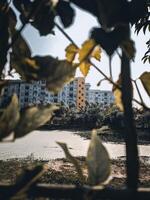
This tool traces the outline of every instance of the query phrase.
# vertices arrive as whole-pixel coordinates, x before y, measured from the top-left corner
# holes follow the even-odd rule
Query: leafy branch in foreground
[[[104,185],[105,181],[106,183],[111,173],[110,166],[110,160],[109,155],[106,149],[102,143],[95,130],[93,130],[91,139],[88,150],[86,158],[87,170],[88,171],[87,184],[92,185]],[[63,150],[65,154],[67,159],[73,164],[78,174],[79,178],[81,181],[81,183],[85,183],[85,178],[84,178],[82,170],[79,163],[78,162],[71,154],[66,144],[65,143],[57,142],[59,145]]]
[[[54,111],[59,108],[53,105],[43,106],[35,106],[27,108],[21,112],[20,113],[18,99],[17,95],[14,94],[10,103],[3,111],[0,117],[0,141],[1,141],[12,133],[14,133],[14,139],[22,137],[26,135],[37,128],[43,125],[52,118],[53,111]]]
[[[116,91],[116,93],[114,94],[116,98],[116,101],[120,109],[123,110],[122,101],[121,84],[116,83],[104,73],[102,72],[100,68],[95,65],[89,58],[91,53],[92,53],[91,49],[89,49],[85,52],[87,52],[86,56],[84,58],[80,63],[80,64],[85,61],[83,60],[88,60],[88,64],[89,62],[99,73],[103,75],[104,78],[110,82],[113,86],[113,91]],[[66,46],[66,58],[69,62],[73,62],[77,53],[78,53],[79,48],[69,35],[58,25],[57,26],[58,28],[62,33],[71,43],[67,48]],[[123,47],[123,51],[125,51],[127,56],[130,58],[133,58],[135,54],[135,52],[132,41],[130,41],[126,40],[128,41],[124,43]],[[140,102],[137,100],[133,98],[134,103],[135,102],[147,110],[149,110],[150,108],[145,105],[142,101]],[[87,74],[89,70],[89,66],[88,68],[85,64],[84,66],[84,72],[86,72],[86,74],[83,73],[83,75],[87,75]],[[96,53],[100,54],[100,51],[96,51]],[[119,54],[119,58],[121,59],[121,57]],[[117,53],[118,55],[118,52]]]

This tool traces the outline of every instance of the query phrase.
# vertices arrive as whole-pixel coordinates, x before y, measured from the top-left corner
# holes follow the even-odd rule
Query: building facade
[[[107,107],[114,103],[114,97],[112,91],[102,90],[97,90],[91,89],[90,91],[89,89],[89,93],[88,96],[89,94],[88,102],[90,103],[94,103],[101,104],[102,107]]]
[[[83,77],[79,77],[77,78],[76,78],[71,82],[65,85],[59,93],[55,94],[53,92],[49,92],[46,88],[46,81],[34,81],[30,83],[25,82],[20,80],[10,80],[3,90],[3,93],[0,99],[0,106],[2,107],[6,106],[9,102],[13,94],[16,93],[18,97],[20,106],[22,108],[35,105],[41,104],[46,105],[52,103],[61,103],[66,106],[73,107],[79,110],[80,109],[85,108],[86,104],[86,102],[91,103],[96,103],[100,104],[104,106],[108,106],[113,103],[114,103],[114,99],[113,94],[111,91],[107,91],[95,90],[89,88],[91,87],[89,83],[85,83],[85,79]]]

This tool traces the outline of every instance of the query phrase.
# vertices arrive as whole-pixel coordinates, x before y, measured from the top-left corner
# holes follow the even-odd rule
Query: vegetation
[[[103,108],[100,104],[96,103],[96,104],[91,103],[93,104],[87,104],[85,108],[85,109],[78,110],[77,111],[75,107],[67,107],[60,105],[59,110],[55,111],[55,113],[52,119],[42,128],[53,129],[67,129],[86,130],[90,130],[93,128],[100,128],[105,125],[109,127],[113,130],[119,130],[123,129],[125,125],[124,122],[124,118],[123,114],[116,105],[112,105],[108,107]],[[142,130],[147,129],[147,131],[150,127],[150,112],[142,109],[135,108],[133,109],[134,113],[134,117],[136,125],[136,128],[138,128]]]
[[[136,131],[134,123],[133,114],[132,101],[138,103],[145,109],[149,110],[139,92],[140,102],[133,98],[133,90],[130,69],[130,62],[133,61],[136,53],[134,42],[130,37],[130,30],[131,25],[135,25],[135,29],[138,33],[142,28],[145,32],[150,30],[149,18],[150,0],[134,0],[130,1],[124,0],[115,0],[111,1],[105,0],[67,0],[69,1],[61,0],[56,1],[52,0],[0,0],[0,33],[1,37],[0,46],[0,89],[3,90],[3,86],[7,84],[5,70],[7,66],[9,69],[9,74],[12,75],[14,70],[20,75],[21,79],[28,81],[39,80],[46,80],[47,84],[47,88],[51,91],[57,92],[64,84],[74,78],[76,69],[79,67],[85,77],[89,71],[90,67],[94,67],[101,75],[113,85],[113,90],[117,105],[124,114],[124,122],[126,134],[125,138],[126,144],[126,151],[127,187],[134,192],[137,190],[138,184],[139,166]],[[0,141],[14,132],[14,139],[25,136],[31,131],[46,123],[52,116],[52,114],[57,108],[51,105],[47,107],[35,107],[27,108],[22,114],[20,111],[17,96],[14,94],[10,103],[7,107],[2,110],[0,118]],[[41,36],[45,36],[49,34],[54,34],[53,28],[57,27],[61,32],[71,43],[66,49],[66,60],[59,60],[49,55],[42,56],[38,55],[33,56],[30,47],[21,33],[28,23],[37,30]],[[110,170],[110,162],[108,153],[94,130],[92,136],[86,159],[88,170],[88,180],[87,184],[92,185],[103,184],[109,178]],[[74,5],[93,15],[99,23],[99,27],[93,28],[88,39],[79,47],[64,30],[72,24],[75,17]],[[22,181],[11,192],[12,199],[24,196],[30,187],[34,185],[47,168],[47,164],[44,168],[37,166],[30,172],[25,173]],[[115,53],[119,56],[121,63],[121,71],[117,82],[113,81],[111,62],[109,66],[109,75],[104,74],[99,67],[95,65],[91,58],[100,61],[102,49],[105,50],[110,60]],[[70,154],[66,144],[59,143],[63,149],[67,157],[75,166],[81,179],[83,176],[82,171],[77,160]],[[150,97],[150,72],[145,72],[139,77],[146,91]],[[150,62],[150,56],[149,41],[147,42],[148,50],[145,54],[143,60],[146,64]],[[19,18],[21,22],[21,27],[17,30],[17,24],[18,20],[15,9],[19,14]],[[54,20],[59,17],[63,28]],[[7,196],[8,198],[2,197],[3,200],[11,197]],[[78,55],[78,61],[75,59]]]

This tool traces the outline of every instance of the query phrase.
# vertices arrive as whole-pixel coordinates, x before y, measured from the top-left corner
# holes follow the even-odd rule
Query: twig
[[[66,32],[55,22],[54,23],[57,28],[58,28],[61,33],[63,33],[63,34],[72,44],[78,48],[80,48],[78,46]]]
[[[136,80],[131,79],[133,80],[132,81],[135,85],[137,91],[142,104],[144,105],[145,104],[143,100],[142,96],[138,87]]]
[[[109,71],[111,80],[113,80],[112,69],[112,67],[111,62],[112,58],[113,57],[109,56]]]

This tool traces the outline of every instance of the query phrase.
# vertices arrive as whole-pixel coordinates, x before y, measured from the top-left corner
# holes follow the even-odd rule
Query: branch
[[[102,188],[99,186],[92,187],[85,185],[81,187],[80,187],[76,185],[54,184],[37,184],[33,186],[32,186],[27,193],[29,198],[34,199],[41,197],[44,198],[44,197],[57,199],[84,199],[89,196],[88,195],[94,199],[108,199],[115,200],[119,199],[124,200],[130,199],[143,200],[149,200],[150,198],[150,190],[146,188],[139,188],[136,194],[132,191],[128,189],[115,189],[107,187],[106,188]],[[0,195],[1,199],[7,199],[11,197],[11,194],[14,189],[14,186],[10,185],[0,185]]]
[[[130,62],[129,57],[128,59],[126,55],[122,50],[121,69],[122,91],[122,100],[124,109],[125,127],[125,132],[126,152],[126,163],[127,179],[127,183],[128,189],[130,189],[136,191],[138,186],[139,168],[138,152],[137,145],[137,136],[136,131],[133,114],[132,103],[132,85],[130,75],[131,77],[130,70]]]
[[[144,101],[143,100],[142,96],[138,87],[136,80],[133,80],[132,78],[132,82],[134,82],[135,86],[137,91],[142,104],[145,105]]]
[[[117,84],[102,71],[91,61],[89,59],[89,61],[94,68],[104,77],[112,84],[119,89],[121,89],[121,87]],[[78,46],[68,34],[55,22],[55,25],[64,36],[74,45],[78,48],[79,48]],[[135,102],[147,110],[150,110],[150,108],[149,108],[144,104],[133,98],[134,103]],[[121,56],[118,51],[116,51],[117,55],[121,58]],[[81,61],[83,62],[84,60],[88,58],[89,54]],[[80,65],[81,63],[81,62],[79,63]]]
[[[111,62],[112,58],[113,57],[109,56],[109,71],[111,80],[113,80],[112,69],[112,67]]]

